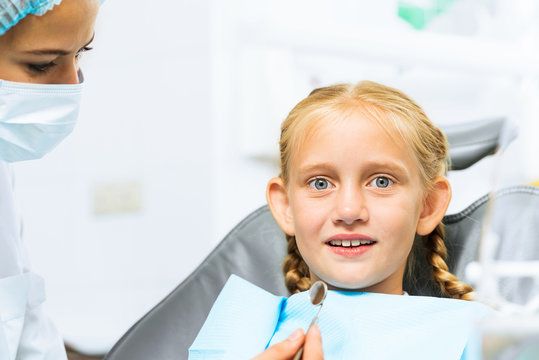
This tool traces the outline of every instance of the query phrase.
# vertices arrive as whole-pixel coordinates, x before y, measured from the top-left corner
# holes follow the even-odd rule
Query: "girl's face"
[[[71,84],[78,83],[78,58],[81,52],[86,50],[94,35],[94,26],[99,6],[99,0],[65,0],[42,16],[29,15],[0,37],[0,79],[18,82],[56,84]]]
[[[355,113],[336,121],[321,122],[301,146],[299,152],[292,156],[289,173],[289,182],[281,197],[286,201],[284,221],[279,224],[289,235],[295,235],[298,248],[310,270],[312,281],[323,280],[334,289],[356,290],[394,294],[402,294],[402,281],[407,259],[424,213],[425,194],[415,158],[402,140],[391,136],[376,122],[359,113]],[[270,198],[271,186],[271,181],[267,191]]]

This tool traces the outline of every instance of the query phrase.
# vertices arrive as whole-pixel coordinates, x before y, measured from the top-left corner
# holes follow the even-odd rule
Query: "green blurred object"
[[[539,344],[536,342],[539,341],[539,338],[534,338],[534,343],[528,344],[528,346],[521,350],[521,351],[517,359],[518,360],[534,360],[539,359]]]
[[[432,19],[446,11],[449,6],[457,0],[440,0],[420,1],[422,6],[418,5],[418,1],[409,1],[403,0],[398,2],[398,16],[410,24],[415,30],[422,30]]]

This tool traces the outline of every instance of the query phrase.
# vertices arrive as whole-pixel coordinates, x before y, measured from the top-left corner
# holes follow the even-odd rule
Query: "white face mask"
[[[56,84],[48,85],[12,82],[0,79],[0,159],[9,162],[37,159],[42,157],[58,145],[65,137],[71,133],[76,123],[79,110],[82,88],[82,84]]]

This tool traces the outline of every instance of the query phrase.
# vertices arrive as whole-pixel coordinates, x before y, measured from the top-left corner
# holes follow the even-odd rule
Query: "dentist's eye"
[[[394,182],[390,179],[384,176],[379,176],[372,180],[370,184],[372,186],[374,186],[378,188],[386,188],[392,185]]]
[[[314,189],[319,190],[325,190],[331,187],[331,183],[328,180],[320,178],[319,179],[315,179],[309,182],[309,186]]]
[[[51,68],[57,65],[53,62],[48,62],[46,63],[31,63],[27,64],[28,69],[33,73],[40,74],[46,73]]]
[[[79,60],[82,55],[82,53],[92,50],[93,48],[89,46],[85,46],[79,50],[76,55],[76,58]]]

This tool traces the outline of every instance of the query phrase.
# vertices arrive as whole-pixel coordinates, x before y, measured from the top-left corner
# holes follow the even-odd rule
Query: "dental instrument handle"
[[[320,312],[322,308],[323,304],[321,304],[317,314],[313,319],[307,330],[307,333],[311,327],[317,322]],[[303,344],[296,354],[293,360],[301,360],[302,358],[304,348]]]
[[[303,351],[304,349],[303,344],[302,346],[296,354],[293,360],[302,360]]]

